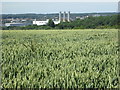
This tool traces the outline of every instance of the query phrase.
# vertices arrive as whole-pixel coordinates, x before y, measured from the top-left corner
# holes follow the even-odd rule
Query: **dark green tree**
[[[55,25],[52,19],[49,19],[48,24],[47,25],[53,28],[55,27]]]

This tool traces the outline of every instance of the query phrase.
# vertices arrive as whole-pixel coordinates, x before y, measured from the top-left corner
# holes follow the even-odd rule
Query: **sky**
[[[0,0],[3,2],[116,2],[120,1],[120,0]]]
[[[2,1],[2,14],[16,14],[31,13],[43,14],[52,13],[58,13],[60,11],[69,11],[73,13],[89,13],[98,12],[96,13],[101,12],[117,12],[118,8],[118,4],[117,0],[116,2],[91,2],[93,1],[89,2],[39,2],[41,1],[37,2],[12,2],[15,0],[6,0]],[[108,0],[111,1],[113,0]],[[62,0],[58,0],[60,1]],[[10,2],[7,2],[8,1]]]

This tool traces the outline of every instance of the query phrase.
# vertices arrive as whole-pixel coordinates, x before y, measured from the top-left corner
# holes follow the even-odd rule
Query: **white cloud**
[[[3,2],[119,2],[120,0],[0,0]]]

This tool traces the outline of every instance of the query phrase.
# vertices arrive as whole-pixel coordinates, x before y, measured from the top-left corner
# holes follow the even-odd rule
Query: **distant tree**
[[[49,19],[48,24],[47,25],[53,28],[55,27],[55,25],[52,19]]]

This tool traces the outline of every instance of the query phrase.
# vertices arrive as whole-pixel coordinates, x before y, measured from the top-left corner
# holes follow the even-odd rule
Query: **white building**
[[[53,20],[54,24],[59,24],[61,22],[59,21],[54,21]]]
[[[59,20],[58,21],[55,21],[53,20],[54,24],[59,24],[61,21],[63,21],[63,22],[68,21],[69,22],[70,21],[70,11],[68,12],[68,15],[67,15],[68,16],[66,20],[66,13],[65,12],[63,13],[63,18],[61,17],[62,16],[61,14],[61,12],[59,12]],[[35,25],[47,25],[48,22],[49,20],[48,18],[46,21],[36,21],[36,19],[33,21],[33,24],[35,24]],[[63,19],[63,20],[62,20]]]
[[[40,25],[47,25],[47,24],[49,20],[48,18],[46,21],[35,21],[37,20],[33,21],[33,24]]]
[[[35,21],[37,20],[33,21],[33,24],[40,25],[47,25],[47,24],[49,20],[48,18],[46,21]],[[54,21],[53,20],[54,24],[59,24],[61,22],[59,21]]]

